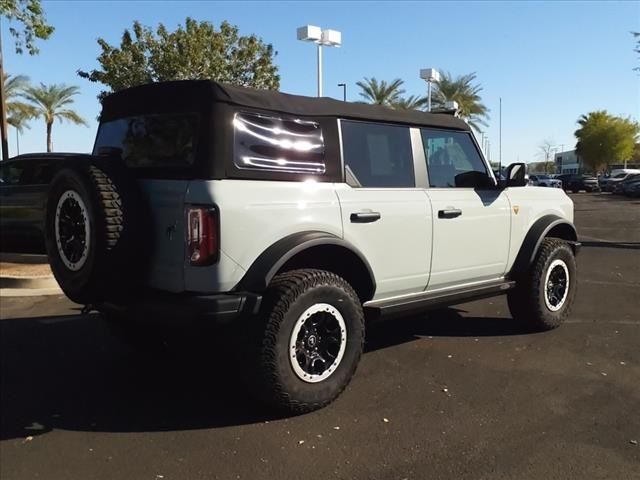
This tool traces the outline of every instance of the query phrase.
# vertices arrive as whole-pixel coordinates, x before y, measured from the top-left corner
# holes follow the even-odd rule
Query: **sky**
[[[256,34],[276,49],[282,92],[313,96],[316,92],[316,62],[314,45],[296,40],[296,27],[309,24],[342,31],[342,48],[324,48],[324,95],[342,99],[342,90],[337,84],[346,82],[348,100],[359,100],[356,82],[366,77],[388,80],[403,78],[407,94],[426,95],[426,83],[418,77],[420,68],[436,68],[456,75],[476,72],[484,103],[491,109],[486,133],[491,141],[491,161],[499,161],[499,101],[502,97],[502,163],[542,161],[539,146],[545,139],[566,150],[573,148],[577,118],[591,111],[605,109],[611,113],[640,120],[640,74],[632,69],[640,65],[631,31],[640,31],[640,2],[519,1],[417,2],[305,2],[123,1],[43,1],[47,19],[56,29],[50,40],[39,42],[39,56],[15,55],[6,20],[2,22],[5,71],[29,76],[32,82],[62,83],[80,86],[81,92],[73,106],[89,123],[89,127],[55,123],[53,129],[54,150],[86,152],[92,148],[100,106],[96,96],[102,87],[77,76],[76,71],[97,68],[98,36],[117,46],[124,30],[136,20],[153,28],[160,22],[172,30],[188,16],[218,25],[223,19],[238,26],[241,34]],[[46,150],[44,119],[31,121],[31,128],[20,135],[20,153]],[[10,128],[10,155],[16,154],[16,132]]]

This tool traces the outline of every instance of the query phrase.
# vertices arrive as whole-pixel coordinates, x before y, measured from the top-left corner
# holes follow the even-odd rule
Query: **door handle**
[[[460,216],[462,213],[462,209],[448,208],[447,209],[439,210],[438,213],[438,218],[454,218]]]
[[[350,214],[350,221],[353,223],[371,223],[376,221],[381,218],[381,214],[378,212],[359,212]]]

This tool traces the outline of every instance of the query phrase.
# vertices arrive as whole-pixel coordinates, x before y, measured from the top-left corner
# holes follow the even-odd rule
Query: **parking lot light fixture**
[[[428,84],[427,111],[432,112],[432,84],[439,81],[441,77],[439,71],[434,68],[429,68],[425,69],[420,69],[420,78],[427,81]]]
[[[342,44],[341,32],[335,30],[327,29],[324,30],[317,26],[308,25],[297,28],[297,40],[312,42],[317,45],[317,96],[321,97],[323,93],[322,90],[322,80],[323,75],[322,68],[322,46],[336,47],[340,47]]]

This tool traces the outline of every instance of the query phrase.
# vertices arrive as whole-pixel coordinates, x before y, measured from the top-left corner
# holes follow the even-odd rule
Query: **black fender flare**
[[[264,291],[278,271],[291,259],[296,255],[304,251],[317,246],[330,245],[342,247],[358,257],[367,270],[372,285],[371,298],[376,289],[375,278],[372,268],[363,254],[354,246],[345,240],[330,233],[319,231],[306,231],[292,234],[285,237],[270,246],[259,255],[247,271],[236,287],[240,291]]]
[[[550,214],[538,219],[530,228],[526,235],[513,265],[510,276],[512,278],[516,278],[527,271],[532,264],[539,249],[545,237],[549,236],[553,236],[564,240],[571,244],[575,254],[577,254],[580,245],[575,227],[572,223],[556,215]],[[558,233],[558,235],[548,235],[554,228]]]

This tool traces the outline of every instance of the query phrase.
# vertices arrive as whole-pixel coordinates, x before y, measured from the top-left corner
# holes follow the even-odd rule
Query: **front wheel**
[[[567,243],[557,239],[548,238],[544,240],[529,271],[521,278],[517,282],[516,288],[508,293],[507,298],[509,308],[513,318],[524,323],[529,327],[539,330],[549,330],[557,327],[569,316],[576,292],[577,282],[575,257],[571,248]]]
[[[323,407],[338,397],[348,384],[356,369],[363,350],[364,338],[364,317],[360,300],[351,286],[342,278],[330,272],[312,269],[300,269],[277,275],[270,285],[263,304],[263,317],[258,326],[259,349],[257,386],[262,397],[269,405],[290,413],[303,413]]]

